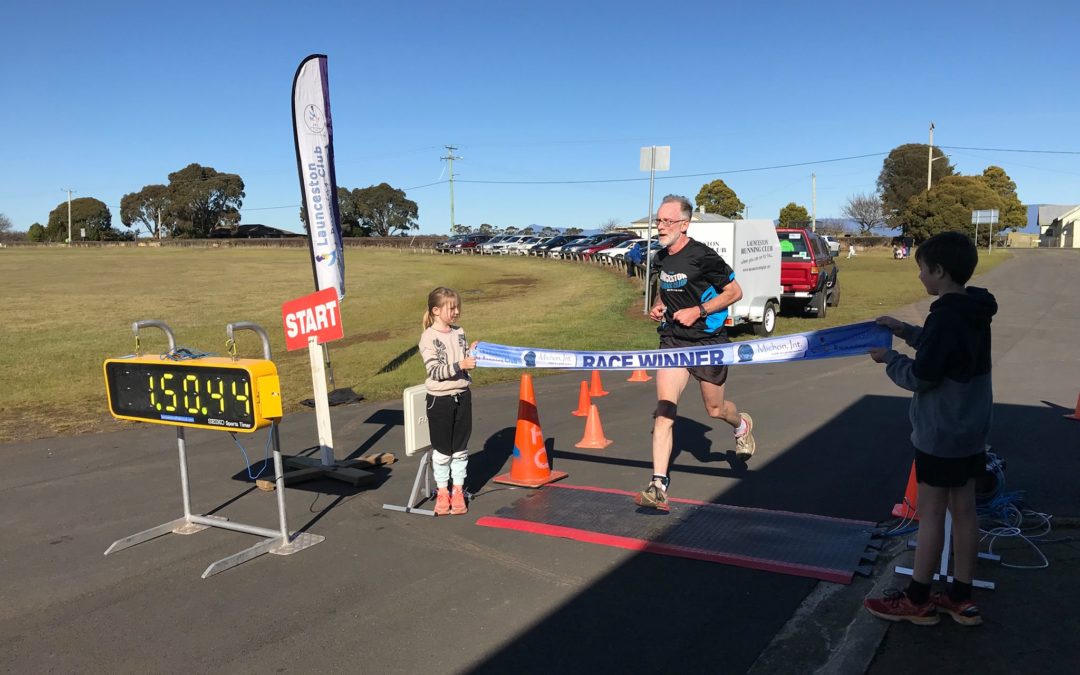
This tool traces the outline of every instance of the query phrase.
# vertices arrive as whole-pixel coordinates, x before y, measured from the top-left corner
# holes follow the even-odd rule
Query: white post
[[[649,220],[647,230],[645,249],[646,264],[645,285],[645,300],[643,310],[643,314],[648,314],[651,308],[651,239],[653,230],[654,214],[653,208],[654,202],[654,187],[656,156],[656,147],[655,145],[650,148],[650,171],[649,194]]]
[[[639,167],[641,171],[650,171],[649,194],[649,221],[648,225],[645,250],[646,264],[645,293],[645,303],[643,313],[648,313],[651,307],[651,246],[650,246],[655,215],[653,207],[654,197],[654,188],[655,172],[660,171],[667,171],[670,167],[670,146],[655,146],[641,147]]]
[[[321,350],[316,338],[313,336],[308,338],[309,353],[313,382],[313,391],[322,466],[330,466],[334,464],[334,451],[324,364],[322,358]]]
[[[812,172],[812,232],[816,232],[816,174]]]

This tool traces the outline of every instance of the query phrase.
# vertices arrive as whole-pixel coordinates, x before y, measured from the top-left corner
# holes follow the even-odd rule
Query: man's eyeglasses
[[[682,219],[675,220],[667,219],[658,219],[656,222],[658,226],[671,227],[683,222],[688,222],[689,219]]]

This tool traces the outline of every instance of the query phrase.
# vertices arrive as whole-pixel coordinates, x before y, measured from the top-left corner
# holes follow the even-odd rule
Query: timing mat
[[[477,525],[526,532],[651,553],[695,559],[840,583],[849,584],[863,557],[872,560],[877,553],[869,550],[876,523],[799,513],[733,506],[672,498],[669,513],[637,507],[632,501],[635,493],[605,488],[559,484],[551,484],[498,510],[495,515],[479,518]]]

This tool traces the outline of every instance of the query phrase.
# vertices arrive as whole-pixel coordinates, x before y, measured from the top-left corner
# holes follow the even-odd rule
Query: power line
[[[1051,154],[1074,155],[1080,155],[1080,151],[1054,150],[1015,149],[987,148],[956,146],[948,146],[940,145],[939,148],[958,150],[971,150],[976,151],[999,152],[1027,153],[1036,154]]]
[[[753,172],[807,166],[889,155],[886,151],[867,154],[827,159],[767,166],[714,171],[702,173],[662,176],[658,176],[656,180],[667,180]],[[459,182],[483,184],[586,184],[632,182],[648,181],[648,178],[623,178],[619,179],[603,179],[554,181],[505,181],[483,180],[459,180]]]

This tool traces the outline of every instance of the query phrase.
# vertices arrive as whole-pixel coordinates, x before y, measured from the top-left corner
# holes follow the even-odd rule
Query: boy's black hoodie
[[[915,360],[891,350],[886,354],[887,374],[899,386],[914,392],[910,408],[912,431],[911,440],[916,448],[930,455],[950,458],[965,457],[983,452],[990,429],[993,401],[991,371],[991,321],[998,308],[995,298],[985,289],[968,287],[964,293],[949,293],[933,302],[923,329],[906,323],[900,337],[916,350]]]

